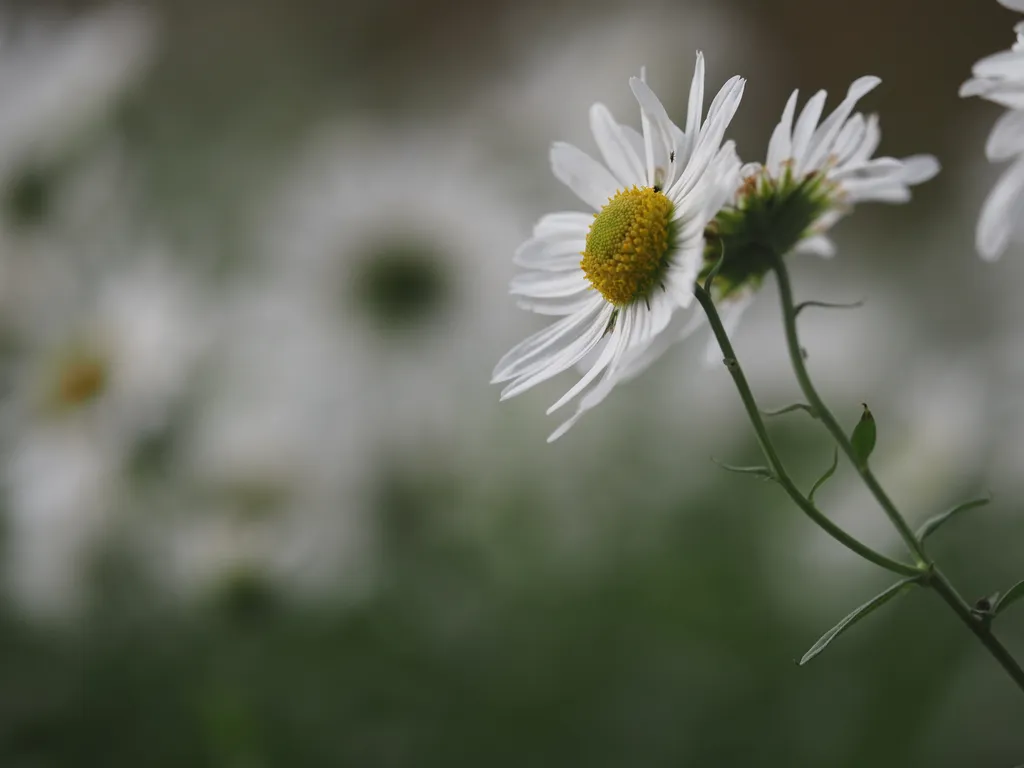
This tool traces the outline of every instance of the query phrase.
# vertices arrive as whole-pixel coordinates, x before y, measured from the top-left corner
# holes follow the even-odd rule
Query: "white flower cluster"
[[[515,255],[515,263],[527,271],[512,281],[511,290],[524,308],[560,319],[508,351],[495,368],[493,382],[508,382],[501,397],[512,397],[580,363],[586,369],[580,381],[549,409],[549,413],[580,396],[577,412],[550,436],[549,442],[561,436],[588,410],[602,401],[617,383],[636,375],[676,341],[692,332],[700,323],[684,321],[681,312],[693,301],[693,284],[718,258],[706,256],[709,243],[725,253],[721,275],[727,288],[720,296],[726,326],[732,328],[770,265],[771,251],[780,257],[794,249],[830,256],[836,249],[825,233],[859,201],[907,202],[910,187],[932,178],[940,169],[935,157],[923,155],[900,159],[874,156],[880,139],[877,117],[852,112],[857,102],[881,82],[875,77],[855,80],[841,104],[822,121],[826,93],[818,91],[796,117],[797,92],[793,93],[771,138],[765,162],[742,165],[732,142],[723,139],[742,97],[744,80],[729,79],[704,113],[704,58],[698,53],[684,128],[676,125],[642,78],[629,81],[640,108],[642,132],[616,122],[602,104],[591,108],[591,126],[603,163],[571,145],[556,143],[551,152],[552,171],[595,213],[558,212],[543,217]]]

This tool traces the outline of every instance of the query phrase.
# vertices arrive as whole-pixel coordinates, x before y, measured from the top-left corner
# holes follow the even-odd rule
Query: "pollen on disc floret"
[[[581,267],[590,283],[608,302],[617,306],[624,306],[646,296],[653,289],[665,267],[672,238],[672,202],[660,191],[653,188],[634,186],[617,193],[595,216],[586,238],[586,250],[582,252]]]

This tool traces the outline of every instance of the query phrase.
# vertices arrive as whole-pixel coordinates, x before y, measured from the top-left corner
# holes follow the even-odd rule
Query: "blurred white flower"
[[[704,229],[736,186],[739,163],[732,142],[723,143],[724,134],[739,105],[745,81],[735,76],[724,85],[704,116],[704,59],[698,52],[685,130],[672,123],[660,101],[641,78],[631,78],[630,84],[642,111],[643,134],[617,123],[602,103],[591,107],[592,129],[606,166],[570,144],[556,143],[551,151],[553,174],[598,214],[558,213],[542,217],[531,237],[515,253],[515,262],[528,271],[516,277],[510,288],[523,308],[563,318],[517,345],[500,360],[493,374],[493,382],[510,382],[502,392],[502,399],[514,396],[574,366],[604,341],[604,349],[577,384],[548,410],[548,414],[582,394],[576,413],[549,437],[549,442],[564,434],[583,413],[601,402],[612,390],[623,367],[641,358],[670,323],[674,313],[693,302],[692,286],[700,268],[704,250]]]
[[[141,7],[110,6],[70,19],[57,21],[51,16],[35,16],[17,26],[8,24],[0,40],[0,164],[0,185],[5,186],[11,175],[60,153],[108,114],[115,101],[144,71],[154,50],[155,24],[150,14]]]
[[[1009,109],[996,123],[987,141],[985,152],[989,160],[995,162],[1015,159],[990,192],[982,208],[976,231],[976,246],[981,257],[990,261],[998,258],[1006,248],[1014,231],[1019,228],[1022,194],[1024,190],[1024,22],[1015,25],[1017,40],[1010,50],[991,55],[978,61],[973,68],[973,77],[961,85],[960,97],[979,96]],[[1024,12],[1024,3],[1019,0],[999,0],[1002,4],[1012,9]]]
[[[364,496],[364,485],[374,456],[368,441],[371,414],[359,407],[366,395],[351,338],[320,305],[275,284],[255,284],[245,281],[222,301],[215,360],[200,409],[185,442],[181,478],[191,496],[171,535],[156,542],[166,546],[173,589],[199,594],[244,571],[263,575],[277,584],[308,591],[359,592],[370,583],[373,558],[373,525]]]
[[[3,478],[9,498],[8,578],[15,595],[31,610],[52,616],[74,611],[83,594],[83,564],[115,506],[122,474],[141,442],[165,427],[176,403],[183,394],[204,349],[205,319],[196,284],[159,250],[140,254],[136,263],[86,279],[79,270],[54,288],[40,311],[8,343],[5,359],[10,389],[0,422],[4,448]]]
[[[495,350],[508,343],[523,323],[503,297],[514,267],[501,254],[511,252],[522,238],[521,215],[498,191],[484,168],[475,165],[476,148],[452,139],[444,127],[424,125],[407,134],[356,126],[324,128],[300,153],[292,170],[257,213],[253,251],[257,256],[256,269],[269,289],[308,305],[334,331],[350,341],[344,361],[360,384],[360,398],[343,404],[346,411],[372,417],[373,431],[363,436],[369,450],[418,441],[438,449],[466,431],[478,432],[494,410],[478,382],[486,378]]]

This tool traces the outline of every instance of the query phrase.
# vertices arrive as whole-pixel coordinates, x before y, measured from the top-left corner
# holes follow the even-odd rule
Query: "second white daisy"
[[[732,142],[723,143],[724,134],[740,103],[745,80],[734,76],[720,90],[702,121],[704,94],[704,60],[699,52],[691,88],[685,130],[673,124],[661,102],[641,78],[631,78],[630,86],[641,107],[642,133],[616,122],[606,107],[595,103],[590,112],[591,125],[604,165],[570,144],[556,143],[550,152],[553,174],[598,213],[554,213],[543,217],[514,256],[516,264],[528,270],[514,279],[510,288],[523,308],[562,318],[514,347],[496,365],[493,382],[508,382],[501,399],[515,396],[577,364],[603,341],[605,345],[583,377],[548,410],[549,414],[582,395],[574,415],[549,437],[549,443],[564,434],[584,412],[600,403],[613,389],[624,362],[645,351],[666,328],[676,310],[689,306],[704,254],[704,229],[735,190],[740,165]]]

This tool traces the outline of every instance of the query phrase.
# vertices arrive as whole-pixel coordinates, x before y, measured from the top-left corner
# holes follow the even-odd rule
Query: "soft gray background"
[[[752,464],[758,453],[724,369],[704,364],[706,338],[693,338],[549,447],[546,408],[570,383],[568,375],[499,406],[488,373],[503,351],[545,321],[518,311],[505,291],[513,251],[541,213],[577,205],[549,174],[546,147],[558,138],[592,149],[585,110],[598,99],[638,126],[627,80],[642,66],[672,115],[682,115],[696,49],[707,55],[709,92],[734,73],[748,77],[746,97],[730,132],[745,160],[760,159],[789,91],[827,89],[835,105],[855,76],[877,74],[884,82],[861,106],[882,115],[882,154],[936,153],[945,169],[905,207],[866,206],[836,229],[840,254],[830,262],[794,257],[792,271],[800,297],[867,303],[858,311],[810,314],[801,321],[813,371],[837,413],[852,426],[865,400],[879,419],[876,471],[913,522],[990,489],[996,501],[937,536],[933,553],[971,600],[1021,579],[1024,406],[1024,246],[985,266],[972,251],[975,215],[998,170],[984,163],[984,139],[999,109],[956,96],[975,59],[1010,46],[1016,16],[990,0],[548,3],[279,0],[160,2],[135,6],[27,1],[0,6],[0,185],[0,349],[4,595],[0,619],[0,762],[5,766],[682,766],[687,765],[1006,766],[1024,762],[1024,698],[932,594],[910,594],[864,622],[805,669],[793,663],[827,627],[886,584],[886,577],[821,535],[770,485],[724,473],[710,459]],[[794,401],[771,279],[735,338],[741,359],[765,407]],[[898,554],[899,542],[846,466],[819,495],[829,514],[876,546]],[[800,482],[809,484],[831,458],[826,435],[796,414],[771,425]],[[1024,610],[999,620],[1007,646],[1024,656]]]

